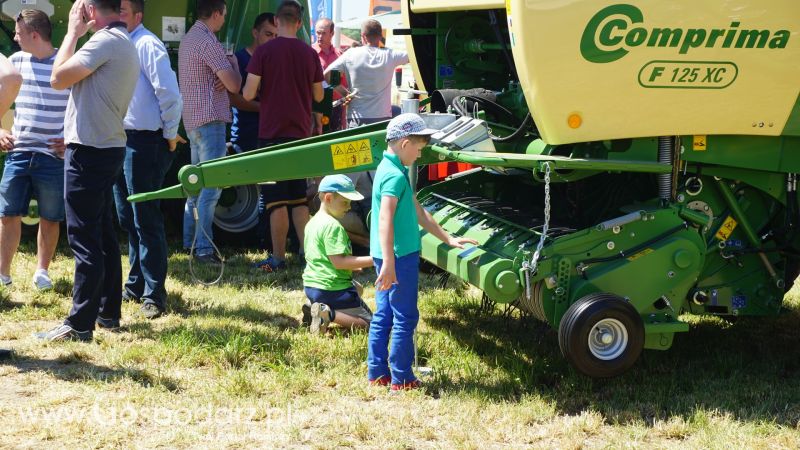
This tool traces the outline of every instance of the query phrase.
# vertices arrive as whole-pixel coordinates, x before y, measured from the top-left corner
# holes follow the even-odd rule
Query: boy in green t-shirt
[[[363,196],[357,192],[351,179],[344,175],[333,175],[322,178],[318,190],[321,202],[320,210],[306,225],[304,242],[306,265],[303,275],[304,291],[311,303],[304,306],[304,321],[310,319],[310,329],[312,333],[325,332],[330,322],[349,328],[367,328],[372,318],[372,312],[363,301],[352,280],[352,271],[372,266],[373,262],[370,256],[353,256],[351,243],[346,231],[339,221],[350,209],[350,200],[362,200]]]

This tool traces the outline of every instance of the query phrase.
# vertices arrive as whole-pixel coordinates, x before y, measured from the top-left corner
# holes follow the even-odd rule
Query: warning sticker
[[[641,251],[627,258],[630,261],[634,261],[655,251],[651,248],[646,248]]]
[[[512,30],[512,11],[511,0],[506,0],[506,4],[507,22],[510,35],[511,46],[514,47],[515,43],[514,34]]]
[[[705,135],[697,135],[693,136],[693,150],[696,151],[706,151],[707,149],[707,136]]]
[[[722,225],[716,233],[715,236],[718,239],[724,241],[728,240],[728,239],[738,224],[730,215],[725,220]]]
[[[331,145],[331,152],[334,170],[348,168],[373,163],[372,154],[368,138],[362,140],[345,142]]]

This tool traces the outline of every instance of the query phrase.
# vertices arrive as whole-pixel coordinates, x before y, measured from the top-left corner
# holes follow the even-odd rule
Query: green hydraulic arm
[[[163,199],[176,199],[198,194],[202,188],[215,188],[327,175],[337,173],[348,173],[375,169],[382,158],[382,153],[386,148],[385,133],[386,123],[377,123],[357,128],[278,145],[182,167],[177,175],[180,184],[153,192],[131,195],[128,200],[133,202]]]
[[[606,171],[613,172],[635,172],[660,174],[671,173],[672,165],[662,163],[642,161],[607,160],[574,158],[561,156],[511,153],[460,151],[453,150],[433,144],[429,149],[441,156],[443,160],[461,162],[492,167],[516,168],[541,170],[543,163],[549,163],[552,169],[559,170],[585,170],[602,172]]]
[[[370,125],[274,146],[183,167],[178,174],[180,184],[154,192],[137,194],[128,197],[131,202],[161,199],[183,198],[189,195],[197,195],[202,188],[216,188],[327,175],[338,173],[348,173],[376,169],[387,146],[385,139],[386,122]],[[453,150],[435,144],[425,148],[420,165],[444,161],[466,162],[493,167],[541,170],[544,163],[549,163],[554,170],[582,170],[600,172],[620,172],[670,173],[672,165],[642,161],[615,161],[592,159],[580,159],[549,155],[464,151]]]

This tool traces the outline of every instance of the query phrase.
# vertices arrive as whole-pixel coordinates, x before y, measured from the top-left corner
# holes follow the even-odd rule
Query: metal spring
[[[664,164],[671,165],[673,162],[673,138],[670,136],[662,136],[658,138],[658,162]],[[658,188],[659,198],[666,201],[671,200],[672,194],[672,174],[670,173],[658,175]]]
[[[517,305],[519,309],[530,314],[537,319],[543,322],[547,322],[546,316],[543,303],[543,297],[544,281],[539,281],[532,286],[532,294],[529,299],[526,295],[522,295],[517,301]]]

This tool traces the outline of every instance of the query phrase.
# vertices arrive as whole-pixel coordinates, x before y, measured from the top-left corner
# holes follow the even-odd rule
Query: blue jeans
[[[398,283],[394,285],[388,290],[376,290],[376,310],[371,321],[368,342],[368,378],[372,380],[391,375],[392,384],[412,383],[416,378],[413,373],[414,350],[413,335],[420,316],[417,308],[419,271],[419,252],[415,252],[395,259],[395,269]],[[380,273],[383,262],[382,259],[374,258],[375,270]],[[388,345],[391,333],[391,346]]]
[[[213,254],[213,248],[210,241],[213,237],[212,224],[216,206],[221,193],[221,189],[213,188],[204,188],[198,196],[189,198],[185,206],[183,222],[183,246],[187,249],[191,248],[195,235],[195,222],[191,206],[196,206],[198,211],[199,223],[202,229],[197,231],[197,236],[195,244],[195,254],[199,256]],[[191,153],[191,163],[194,164],[226,156],[226,124],[220,121],[216,121],[201,126],[195,129],[187,131],[190,143]]]
[[[65,217],[64,194],[64,161],[55,157],[32,151],[14,151],[8,153],[4,165],[2,180],[0,184],[0,217],[23,216],[28,214],[29,204],[32,196],[36,198],[38,203],[39,216],[44,219],[53,222],[63,221]]]
[[[128,130],[127,135],[127,144],[122,176],[118,178],[114,188],[117,215],[122,228],[127,231],[129,237],[128,250],[130,269],[124,288],[132,297],[142,299],[145,304],[152,303],[164,310],[166,302],[167,248],[163,217],[159,201],[150,201],[131,203],[127,201],[128,195],[154,191],[161,188],[164,178],[174,159],[174,153],[169,151],[167,140],[163,139],[162,131],[144,131]]]

